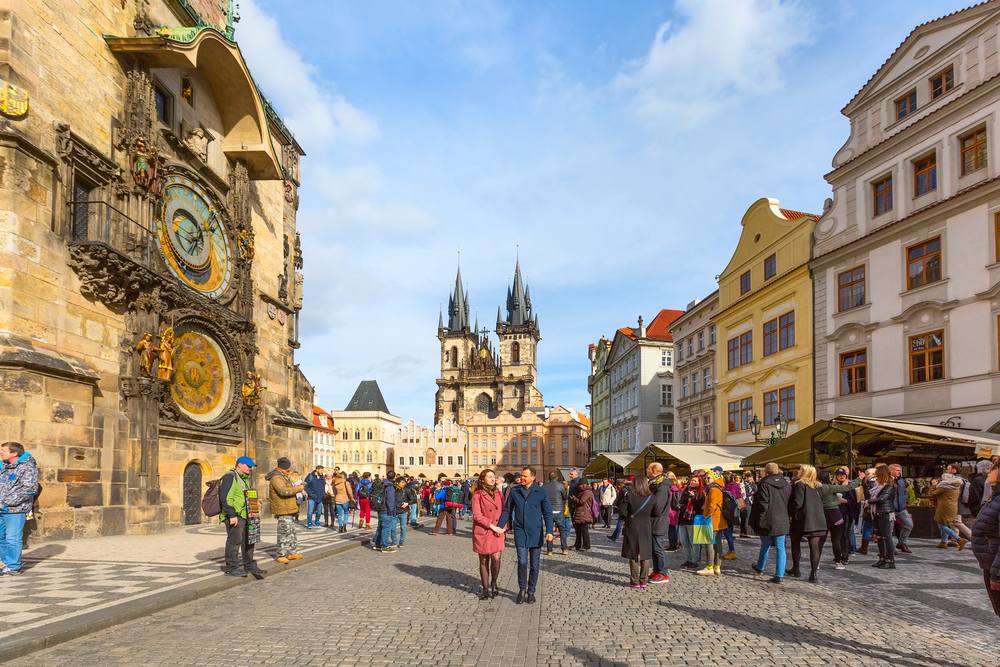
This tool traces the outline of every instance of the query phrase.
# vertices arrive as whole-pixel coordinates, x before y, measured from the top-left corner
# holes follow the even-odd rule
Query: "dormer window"
[[[930,78],[930,85],[931,99],[936,99],[952,89],[954,86],[954,73],[953,66],[950,66]]]
[[[917,103],[916,90],[914,89],[902,97],[898,98],[895,102],[896,113],[897,121],[902,119],[913,113],[917,110]]]

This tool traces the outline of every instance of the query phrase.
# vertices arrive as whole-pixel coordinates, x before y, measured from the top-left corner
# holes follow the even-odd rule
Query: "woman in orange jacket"
[[[703,474],[704,483],[706,490],[705,499],[702,511],[702,516],[711,517],[714,534],[714,543],[706,545],[707,559],[706,567],[696,573],[702,576],[717,576],[721,574],[721,567],[722,553],[720,543],[722,536],[722,531],[730,525],[722,515],[723,495],[723,476],[712,469]]]

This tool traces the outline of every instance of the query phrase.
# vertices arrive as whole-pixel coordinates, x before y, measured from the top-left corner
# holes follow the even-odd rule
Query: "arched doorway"
[[[202,468],[197,462],[191,462],[185,467],[183,475],[183,516],[185,525],[200,524],[202,520],[201,498],[202,494]]]

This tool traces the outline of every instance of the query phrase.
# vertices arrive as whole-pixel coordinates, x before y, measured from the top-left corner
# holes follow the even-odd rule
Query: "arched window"
[[[341,454],[341,462],[343,463],[347,463],[348,461],[348,455],[347,451],[343,451]]]
[[[366,462],[369,463],[373,463],[373,452],[369,451],[366,454]]]
[[[355,429],[354,435],[354,439],[356,440],[360,440],[360,431],[356,430]]]
[[[452,346],[450,354],[450,363],[452,368],[458,368],[458,350],[457,346]]]
[[[361,452],[355,451],[353,456],[354,460],[354,463],[360,463],[361,460],[360,453]]]
[[[516,364],[520,362],[520,343],[516,341],[512,343],[511,351],[512,363]]]
[[[346,430],[342,432],[342,438],[343,440],[347,440],[349,435],[347,431]]]
[[[367,432],[367,440],[372,440],[373,438],[373,434],[371,429],[370,428]]]
[[[492,402],[488,394],[484,392],[479,395],[476,400],[476,410],[479,412],[488,414],[491,410]]]

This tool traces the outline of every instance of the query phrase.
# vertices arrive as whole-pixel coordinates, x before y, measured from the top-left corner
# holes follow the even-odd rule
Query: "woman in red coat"
[[[494,529],[502,511],[504,503],[502,492],[498,487],[495,472],[487,468],[481,472],[475,484],[472,499],[473,526],[472,531],[473,550],[479,557],[479,564],[482,589],[479,600],[485,600],[498,596],[497,580],[501,563],[501,555],[505,545],[504,530]]]

